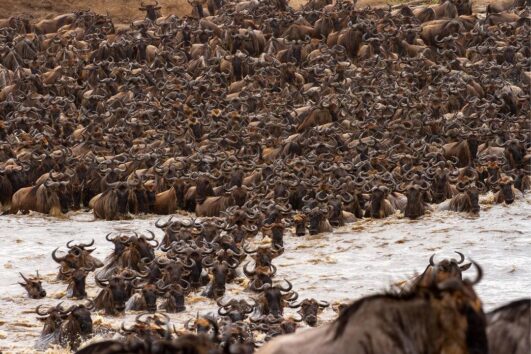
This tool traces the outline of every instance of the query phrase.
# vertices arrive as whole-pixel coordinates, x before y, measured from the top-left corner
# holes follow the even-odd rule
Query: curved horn
[[[293,287],[292,284],[286,279],[283,280],[288,284],[288,286],[284,288],[280,286],[277,287],[282,291],[287,292],[289,292],[292,288]]]
[[[52,253],[52,258],[55,262],[60,263],[67,257],[58,257],[57,258],[56,253],[59,248],[56,248]]]
[[[429,260],[430,266],[434,267],[435,265],[434,260],[435,254],[433,254],[430,258]]]
[[[457,251],[453,251],[456,253],[460,256],[460,261],[459,259],[458,264],[460,264],[464,262],[465,258],[463,254]]]

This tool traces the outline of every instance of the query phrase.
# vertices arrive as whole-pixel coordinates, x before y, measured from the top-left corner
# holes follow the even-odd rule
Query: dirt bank
[[[0,3],[0,18],[10,17],[16,15],[28,14],[36,18],[50,18],[60,14],[83,9],[88,9],[102,14],[109,13],[113,18],[116,23],[128,23],[134,20],[143,18],[144,13],[138,9],[140,0],[45,0],[2,0]],[[163,15],[174,14],[181,16],[189,15],[191,12],[191,7],[186,0],[159,0],[162,10]],[[358,7],[373,6],[383,6],[389,3],[394,4],[410,2],[409,1],[391,0],[392,1],[380,0],[358,0]],[[474,8],[481,8],[494,0],[474,0]],[[291,0],[290,3],[294,8],[298,8],[308,1],[306,0]]]

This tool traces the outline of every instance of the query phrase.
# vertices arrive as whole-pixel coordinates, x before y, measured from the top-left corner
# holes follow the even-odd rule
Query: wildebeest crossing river
[[[487,310],[517,298],[528,297],[531,291],[531,197],[508,206],[494,206],[482,204],[481,218],[473,218],[450,212],[438,212],[416,221],[395,217],[384,220],[363,220],[337,229],[332,233],[301,237],[288,233],[285,238],[285,253],[276,259],[278,270],[277,279],[289,279],[302,298],[312,297],[330,302],[345,301],[386,289],[392,284],[406,280],[405,276],[424,271],[428,257],[435,252],[439,257],[450,256],[455,249],[482,264],[485,275],[477,290]],[[112,244],[104,240],[108,232],[120,232],[153,230],[160,241],[162,233],[153,226],[158,217],[150,216],[122,221],[94,221],[91,213],[70,213],[70,220],[63,220],[36,214],[28,216],[19,215],[0,218],[1,266],[0,286],[2,290],[0,301],[0,350],[5,353],[31,353],[42,328],[42,323],[36,320],[35,308],[38,304],[53,305],[64,299],[66,305],[72,303],[64,294],[65,284],[56,281],[57,268],[50,258],[52,249],[72,239],[83,242],[95,240],[95,255],[102,260],[111,250]],[[217,311],[216,302],[201,296],[199,292],[187,297],[187,311],[169,315],[176,327],[180,327],[197,313],[204,314]],[[37,268],[40,272],[49,296],[41,300],[26,299],[24,290],[16,283],[21,280],[18,273],[33,274]],[[138,313],[128,311],[125,316],[107,317],[100,314],[93,315],[95,326],[119,328],[122,322],[131,323]],[[242,291],[242,281],[228,284],[226,297],[248,298],[250,294]],[[93,277],[88,277],[88,297],[94,297],[97,291]],[[320,322],[331,320],[337,315],[328,307],[320,317]],[[49,349],[50,352],[69,352],[64,349]],[[474,270],[468,270],[464,275],[472,278]],[[254,240],[260,242],[260,234]],[[288,314],[296,311],[288,309]]]
[[[83,354],[154,354],[177,353],[222,354],[443,354],[529,354],[531,228],[530,43],[529,0],[496,1],[482,10],[475,0],[445,0],[364,8],[354,0],[311,0],[296,10],[285,0],[188,0],[192,14],[184,17],[169,13],[164,4],[139,2],[143,18],[123,25],[107,15],[84,9],[41,19],[24,15],[0,19],[0,285],[0,354],[43,351]],[[505,347],[522,348],[510,353]]]

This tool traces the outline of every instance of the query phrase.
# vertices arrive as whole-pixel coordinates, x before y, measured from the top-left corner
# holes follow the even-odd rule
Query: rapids
[[[288,279],[299,294],[299,299],[311,297],[331,302],[346,301],[387,289],[393,284],[406,280],[417,272],[423,272],[432,253],[437,253],[436,259],[446,256],[458,258],[452,251],[458,250],[481,265],[484,271],[483,281],[476,288],[487,311],[511,300],[529,296],[531,292],[531,198],[528,194],[525,200],[518,201],[511,205],[490,205],[488,196],[483,198],[480,216],[476,218],[454,212],[437,212],[416,221],[395,216],[382,220],[362,220],[337,229],[333,233],[314,236],[297,237],[290,233],[285,234],[285,253],[273,261],[278,268],[275,280]],[[108,232],[119,232],[153,230],[160,241],[162,232],[153,225],[159,216],[147,216],[124,221],[94,221],[91,212],[69,213],[68,221],[36,214],[0,217],[0,290],[0,350],[4,353],[31,353],[42,328],[34,312],[36,306],[42,303],[45,307],[63,301],[66,306],[72,301],[58,298],[64,295],[66,285],[55,281],[58,266],[51,258],[52,249],[61,246],[61,250],[70,239],[87,242],[94,238],[96,251],[92,254],[103,260],[113,246],[104,239]],[[179,328],[197,313],[207,313],[215,310],[217,305],[197,292],[186,298],[187,312],[171,315],[172,322]],[[32,276],[37,268],[44,279],[43,285],[48,294],[43,300],[28,299],[23,288],[16,283],[20,280],[19,272]],[[122,322],[131,323],[137,313],[129,313],[124,317],[106,317],[96,313],[92,315],[96,328],[119,327]],[[225,297],[250,297],[251,293],[244,292],[240,284],[229,284]],[[98,290],[90,273],[87,290],[92,299]],[[321,321],[332,320],[336,313],[329,307],[320,316]],[[69,353],[64,349],[51,349],[47,353]],[[474,277],[473,270],[468,270],[463,276]],[[255,242],[261,242],[260,235],[255,238]],[[287,309],[288,314],[295,310]]]

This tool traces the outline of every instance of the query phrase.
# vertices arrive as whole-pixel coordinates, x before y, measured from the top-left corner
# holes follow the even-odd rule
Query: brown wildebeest
[[[527,298],[509,303],[487,313],[487,333],[489,345],[489,354],[526,354],[531,352],[531,299]]]
[[[463,264],[465,258],[463,254],[457,251],[454,252],[460,256],[460,260],[452,259],[444,259],[436,263],[434,259],[436,254],[432,255],[429,260],[429,264],[421,275],[413,279],[412,287],[420,286],[425,287],[429,286],[433,279],[433,277],[436,273],[436,283],[441,283],[449,279],[455,278],[456,279],[462,280],[462,273],[471,267],[471,263]]]
[[[358,353],[375,354],[401,354],[415,352],[430,354],[450,353],[459,354],[479,354],[488,352],[485,315],[480,301],[473,288],[482,277],[481,267],[474,263],[478,271],[477,279],[473,281],[466,280],[450,279],[440,284],[432,284],[429,288],[417,287],[404,294],[377,294],[359,299],[342,311],[338,319],[332,323],[292,334],[278,337],[265,345],[256,353],[261,354],[303,354],[307,353],[336,354]]]
[[[56,217],[64,217],[64,215],[68,210],[68,200],[66,197],[65,188],[68,182],[58,182],[46,181],[44,184],[22,188],[13,194],[11,208],[9,213],[15,214],[19,211],[25,212],[32,211],[36,211],[45,214],[49,214]]]
[[[129,208],[129,187],[127,182],[113,182],[115,183],[108,183],[109,189],[103,193],[94,197],[90,202],[89,205],[93,207],[94,216],[99,219],[112,220],[121,219],[127,217]]]
[[[289,307],[292,308],[300,308],[298,312],[301,316],[301,320],[302,320],[312,327],[315,327],[317,323],[317,317],[320,312],[325,308],[329,306],[329,302],[322,301],[320,302],[314,299],[306,299],[296,304],[290,304]]]
[[[35,277],[27,278],[21,273],[19,273],[23,279],[25,283],[19,283],[27,292],[29,297],[33,299],[38,299],[43,298],[46,296],[46,292],[42,287],[42,283],[37,270],[37,276]]]
[[[496,187],[497,191],[494,198],[495,203],[501,203],[512,204],[515,199],[521,199],[523,196],[519,190],[514,187],[514,181],[511,177],[503,175],[496,183]]]
[[[96,276],[95,279],[97,285],[102,288],[94,300],[96,309],[99,310],[103,309],[106,315],[115,315],[124,311],[126,306],[126,302],[130,297],[127,290],[128,285],[127,282],[132,280],[136,277],[135,273],[129,276],[121,275],[112,276],[110,279],[102,279]]]
[[[465,212],[474,214],[478,215],[480,210],[479,199],[479,195],[480,191],[485,189],[485,186],[480,182],[466,184],[459,182],[456,187],[459,192],[448,202],[443,203],[439,207],[440,210],[449,210],[459,212]]]
[[[84,299],[87,295],[85,288],[86,284],[86,279],[87,275],[95,269],[93,266],[89,268],[85,268],[71,269],[64,271],[60,270],[61,274],[66,277],[69,282],[67,289],[67,297],[71,298]]]
[[[160,14],[161,5],[160,7],[157,0],[154,5],[150,4],[147,5],[142,2],[141,1],[141,5],[139,9],[141,11],[146,11],[146,18],[147,18],[152,21],[156,21],[158,19],[157,18],[161,17],[161,12]]]

